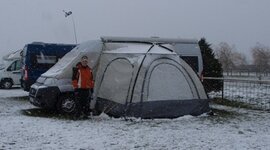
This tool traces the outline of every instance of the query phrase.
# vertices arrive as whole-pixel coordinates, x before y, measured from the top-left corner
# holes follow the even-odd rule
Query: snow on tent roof
[[[102,48],[102,44],[100,40],[91,40],[93,41],[89,41],[82,43],[73,49],[68,53],[61,59],[51,68],[46,72],[43,74],[42,75],[42,76],[47,77],[65,78],[69,78],[69,76],[72,72],[72,67],[75,67],[76,65],[80,60],[83,55],[87,55],[89,59],[88,65],[91,67],[95,66],[98,60],[97,60],[101,52]]]
[[[156,47],[152,48],[149,52],[149,50],[152,46],[153,45],[142,43],[107,43],[106,42],[105,47],[106,47],[103,52],[104,53],[114,53],[136,54],[144,54],[148,53],[157,54],[176,54],[173,49],[173,47],[169,47],[170,46],[166,45],[168,47],[163,46],[158,46],[159,48]],[[117,45],[118,47],[114,46]]]

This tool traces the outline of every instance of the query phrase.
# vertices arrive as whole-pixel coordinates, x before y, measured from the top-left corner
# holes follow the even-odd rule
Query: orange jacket
[[[73,72],[72,81],[73,87],[74,89],[79,88],[86,89],[90,89],[94,87],[94,83],[93,78],[92,70],[89,66],[83,67],[81,63],[78,63],[74,69],[73,67]]]

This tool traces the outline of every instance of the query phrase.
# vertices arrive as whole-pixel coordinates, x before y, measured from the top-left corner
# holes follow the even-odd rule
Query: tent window
[[[111,62],[107,68],[106,73],[105,71],[104,76],[100,89],[99,94],[98,96],[105,99],[120,103],[121,104],[125,104],[126,101],[129,88],[130,82],[131,81],[133,68],[129,61],[125,59],[116,59],[118,60],[114,60],[112,63]]]
[[[148,101],[170,100],[183,100],[192,99],[193,95],[190,86],[182,72],[181,73],[180,69],[170,64],[159,64],[153,69],[150,77],[148,91]]]

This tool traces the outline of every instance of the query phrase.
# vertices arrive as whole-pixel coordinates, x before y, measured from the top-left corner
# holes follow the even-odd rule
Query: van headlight
[[[44,85],[48,85],[51,86],[56,84],[54,83],[56,83],[54,78],[47,78],[44,83]]]

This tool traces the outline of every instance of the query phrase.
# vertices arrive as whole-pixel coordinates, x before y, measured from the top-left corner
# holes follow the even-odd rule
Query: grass
[[[212,115],[214,116],[225,117],[232,117],[236,115],[238,113],[233,112],[220,109],[213,108],[211,109],[213,113]]]
[[[212,100],[213,103],[227,106],[231,107],[240,108],[245,108],[247,109],[260,110],[251,105],[243,102],[232,101],[227,99],[215,98]]]
[[[0,99],[4,99],[13,100],[20,101],[29,101],[29,97],[27,96],[19,96],[17,97],[5,97]]]
[[[241,119],[242,115],[241,114],[234,111],[223,109],[211,108],[211,112],[205,117],[201,117],[202,121],[209,121],[213,123],[214,124],[224,124],[230,122],[235,119],[239,119],[239,116]]]
[[[59,112],[52,110],[45,109],[39,108],[35,108],[31,109],[27,109],[21,110],[21,113],[24,115],[34,117],[40,117],[49,118],[64,119],[64,120],[68,119],[68,120],[72,119],[72,115],[64,114],[60,114]]]
[[[22,97],[12,97],[12,99],[16,100],[29,101],[29,97],[27,96],[22,96],[24,97],[20,96]]]

